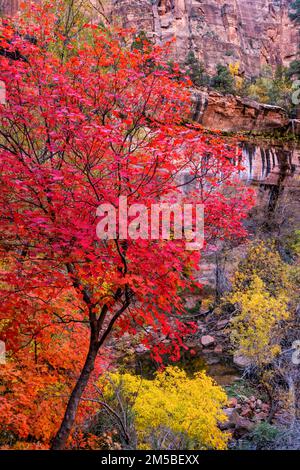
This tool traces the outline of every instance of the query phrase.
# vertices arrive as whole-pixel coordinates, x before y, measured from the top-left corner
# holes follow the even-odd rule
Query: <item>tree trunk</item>
[[[228,289],[229,288],[228,283],[226,276],[226,255],[222,252],[216,254],[215,261],[215,303],[219,303],[221,299],[224,294]]]
[[[65,448],[70,433],[75,420],[78,407],[81,397],[85,389],[91,374],[94,368],[95,361],[99,346],[96,342],[91,342],[85,363],[80,375],[69,399],[68,403],[63,420],[61,424],[60,428],[55,437],[52,444],[51,450],[61,450]]]

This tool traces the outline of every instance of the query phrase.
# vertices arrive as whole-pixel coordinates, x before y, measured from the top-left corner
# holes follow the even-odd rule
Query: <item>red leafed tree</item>
[[[13,21],[8,20],[0,26],[0,78],[6,85],[6,104],[0,105],[0,129],[1,183],[0,212],[1,224],[0,249],[4,260],[1,266],[1,334],[6,343],[9,357],[27,365],[28,374],[39,382],[34,390],[27,388],[38,400],[40,388],[54,410],[58,399],[50,385],[61,383],[64,377],[67,384],[63,391],[70,395],[64,401],[66,408],[52,445],[53,450],[65,448],[72,429],[79,404],[99,357],[103,359],[105,343],[117,340],[126,332],[145,331],[144,341],[158,361],[162,354],[170,353],[173,358],[177,357],[189,326],[180,318],[183,308],[180,290],[195,282],[192,275],[198,264],[199,252],[186,250],[184,240],[115,240],[100,241],[96,234],[96,208],[102,203],[118,204],[119,196],[127,196],[128,204],[141,203],[148,207],[159,199],[174,201],[179,193],[180,173],[187,172],[196,189],[179,198],[205,204],[206,245],[218,239],[245,236],[242,222],[252,202],[250,193],[232,180],[240,169],[238,152],[217,135],[207,134],[200,127],[188,123],[190,108],[189,82],[168,71],[165,49],[153,46],[145,39],[129,39],[127,33],[86,24],[73,36],[66,28],[58,2],[43,2],[43,6],[36,6]],[[17,400],[16,393],[4,394],[4,409],[13,421],[9,400]],[[154,344],[158,332],[168,338],[167,342]],[[56,420],[44,440],[52,441]],[[28,419],[22,429],[34,425]],[[13,423],[18,427],[22,418]],[[14,373],[10,363],[8,373]],[[18,412],[22,415],[21,400]]]

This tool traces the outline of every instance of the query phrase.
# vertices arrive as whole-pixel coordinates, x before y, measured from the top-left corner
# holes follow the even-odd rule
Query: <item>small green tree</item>
[[[292,111],[292,105],[291,98],[293,87],[289,70],[279,65],[274,72],[271,67],[267,67],[263,68],[259,77],[258,77],[249,84],[246,91],[247,96],[257,101],[264,103],[283,107],[289,111]]]
[[[229,93],[234,93],[234,78],[227,67],[220,64],[218,64],[216,68],[216,74],[212,79],[211,83],[212,87],[216,89],[222,93],[228,94]]]
[[[300,62],[299,60],[296,60],[292,61],[287,72],[288,77],[291,79],[295,78],[299,78],[300,76]]]
[[[290,18],[298,25],[300,25],[300,0],[294,0],[290,7]],[[295,60],[290,64],[289,73],[291,77],[293,77],[300,78],[300,62],[299,60]]]
[[[209,78],[207,74],[205,72],[205,68],[203,64],[196,57],[193,51],[190,51],[187,57],[185,62],[186,72],[189,77],[193,83],[197,86],[205,86],[209,84]]]
[[[290,18],[298,24],[300,24],[300,0],[294,0],[290,7]]]

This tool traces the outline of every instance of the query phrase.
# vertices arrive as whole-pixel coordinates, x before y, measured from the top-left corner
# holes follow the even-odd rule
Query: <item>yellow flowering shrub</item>
[[[164,438],[162,436],[172,435],[175,439],[183,435],[187,449],[226,449],[229,438],[229,434],[220,430],[217,422],[224,422],[228,419],[222,409],[227,404],[227,397],[223,389],[219,386],[204,372],[199,372],[191,378],[182,370],[177,367],[168,367],[162,372],[158,372],[153,380],[144,379],[138,376],[127,373],[114,373],[110,375],[110,382],[105,386],[104,397],[111,400],[117,387],[121,390],[126,400],[131,403],[138,441],[138,448],[143,449],[152,449],[154,441],[159,442],[163,449]]]
[[[234,63],[229,63],[229,71],[234,80],[236,91],[241,91],[242,88],[244,84],[244,80],[240,75],[240,62],[238,61]]]
[[[279,341],[280,337],[279,332],[279,322],[288,318],[287,304],[288,300],[284,293],[278,293],[276,297],[272,296],[268,291],[263,281],[256,275],[254,275],[250,284],[246,289],[238,289],[228,296],[227,300],[234,304],[238,304],[239,313],[232,319],[232,327],[231,338],[232,342],[240,354],[244,355],[250,359],[253,363],[262,364],[270,362],[275,355],[280,351]]]
[[[237,353],[250,359],[253,364],[262,365],[270,362],[280,351],[280,341],[283,334],[282,322],[290,317],[291,304],[296,286],[291,275],[291,267],[282,260],[275,243],[276,242],[256,242],[250,245],[247,255],[239,264],[239,268],[232,281],[232,291],[223,300],[237,306],[237,312],[231,321],[231,341]]]
[[[233,290],[245,290],[253,280],[253,276],[257,276],[264,282],[266,290],[275,297],[284,291],[287,292],[291,289],[291,285],[289,277],[289,268],[287,264],[283,262],[276,248],[276,244],[271,242],[267,243],[262,242],[251,245],[245,258],[245,259],[240,262],[238,271],[235,275],[233,281]]]

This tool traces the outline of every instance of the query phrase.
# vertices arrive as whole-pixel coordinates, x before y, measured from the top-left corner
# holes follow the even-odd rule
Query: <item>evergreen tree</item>
[[[216,75],[212,78],[212,82],[211,83],[214,88],[223,93],[234,93],[234,79],[227,67],[220,64],[218,64],[216,68]]]
[[[290,18],[298,24],[300,24],[300,0],[294,0],[292,4],[291,3],[290,12]]]
[[[209,78],[207,74],[205,72],[205,68],[203,64],[196,57],[193,51],[190,51],[187,57],[185,63],[187,76],[188,75],[195,86],[205,86],[209,84]]]

